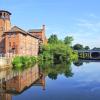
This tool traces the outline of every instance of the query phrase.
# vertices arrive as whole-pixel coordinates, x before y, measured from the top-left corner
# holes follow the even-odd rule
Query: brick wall
[[[20,56],[28,55],[31,56],[37,56],[38,55],[39,47],[38,39],[37,39],[30,35],[26,35],[19,32],[14,32],[16,33],[6,33],[4,37],[5,37],[5,52],[6,54],[9,53],[7,54],[11,53],[16,54]]]

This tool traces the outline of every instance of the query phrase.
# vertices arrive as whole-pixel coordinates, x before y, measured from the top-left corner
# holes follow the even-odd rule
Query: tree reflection
[[[74,65],[78,67],[83,65],[83,62],[79,60],[77,62],[73,62]]]
[[[58,75],[56,74],[58,73],[52,72],[48,74],[48,77],[53,80],[56,80]]]
[[[72,77],[74,75],[71,71],[70,69],[69,69],[65,71],[64,74],[67,78],[70,77]]]
[[[64,76],[68,78],[73,76],[71,65],[71,62],[65,62],[57,64],[55,64],[51,62],[43,62],[38,65],[42,68],[43,72],[44,73],[46,73],[44,74],[50,78],[50,79],[55,80],[56,80],[58,75],[61,74],[59,75],[63,74],[66,75]]]

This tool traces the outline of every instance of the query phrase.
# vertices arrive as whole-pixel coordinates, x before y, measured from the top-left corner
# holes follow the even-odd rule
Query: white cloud
[[[93,15],[95,14],[91,14],[87,17],[89,18],[80,19],[82,18],[76,19],[76,23],[75,30],[68,34],[71,35],[74,37],[74,45],[76,43],[80,43],[84,45],[89,45],[91,47],[96,47],[94,46],[99,47],[100,47],[100,36],[99,38],[100,30],[100,19],[98,19],[98,16]]]

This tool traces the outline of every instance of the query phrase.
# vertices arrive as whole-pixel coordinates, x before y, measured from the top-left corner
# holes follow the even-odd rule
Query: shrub
[[[12,63],[13,67],[18,67],[18,68],[22,67],[22,65],[21,58],[17,56],[17,57],[14,58]]]
[[[13,59],[12,63],[13,67],[21,68],[25,68],[30,67],[36,63],[37,62],[36,57],[32,56],[33,57],[25,56],[19,56],[21,57],[17,56]]]

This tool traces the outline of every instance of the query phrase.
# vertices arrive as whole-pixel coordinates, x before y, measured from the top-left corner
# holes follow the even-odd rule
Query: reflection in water
[[[66,62],[68,63],[64,62],[59,64],[53,64],[49,62],[45,62],[41,65],[40,63],[40,67],[42,67],[43,71],[43,73],[46,73],[44,74],[50,78],[50,79],[55,80],[56,80],[58,75],[61,74],[59,75],[64,74],[68,79],[68,77],[72,77],[73,75],[72,71],[71,62]]]
[[[34,85],[38,86],[42,86],[44,91],[45,89],[45,79],[44,75],[40,69],[37,64],[33,67],[28,69],[27,69],[22,72],[18,71],[14,71],[10,70],[11,71],[5,70],[7,71],[0,72],[0,100],[12,100],[12,95],[19,94],[20,94],[30,87],[31,86],[36,86]]]
[[[74,65],[78,67],[78,66],[82,66],[83,65],[83,61],[79,60],[77,62],[73,62]]]
[[[72,63],[74,64],[74,65],[78,67],[78,66],[82,66],[85,62],[87,64],[93,62],[100,62],[100,60],[84,60],[80,59],[77,61]]]
[[[74,62],[74,63],[76,66],[80,66],[81,64],[81,67],[76,67],[71,63],[73,62],[64,62],[61,64],[54,64],[51,62],[44,62],[38,65],[37,64],[31,68],[30,68],[23,70],[16,69],[12,70],[11,69],[2,71],[0,73],[0,100],[41,100],[39,99],[46,100],[87,100],[94,100],[96,97],[96,100],[98,100],[100,91],[100,78],[99,80],[100,74],[100,63],[99,63],[92,61],[92,63],[89,62],[91,61],[87,61],[79,60],[78,62]],[[37,86],[41,86],[45,91],[45,78],[46,80],[46,91],[44,92],[42,92],[40,88],[37,88]],[[33,91],[35,91],[34,93],[33,95]],[[88,96],[89,98],[86,97]],[[80,98],[79,96],[80,94]],[[93,97],[94,95],[94,99]]]

